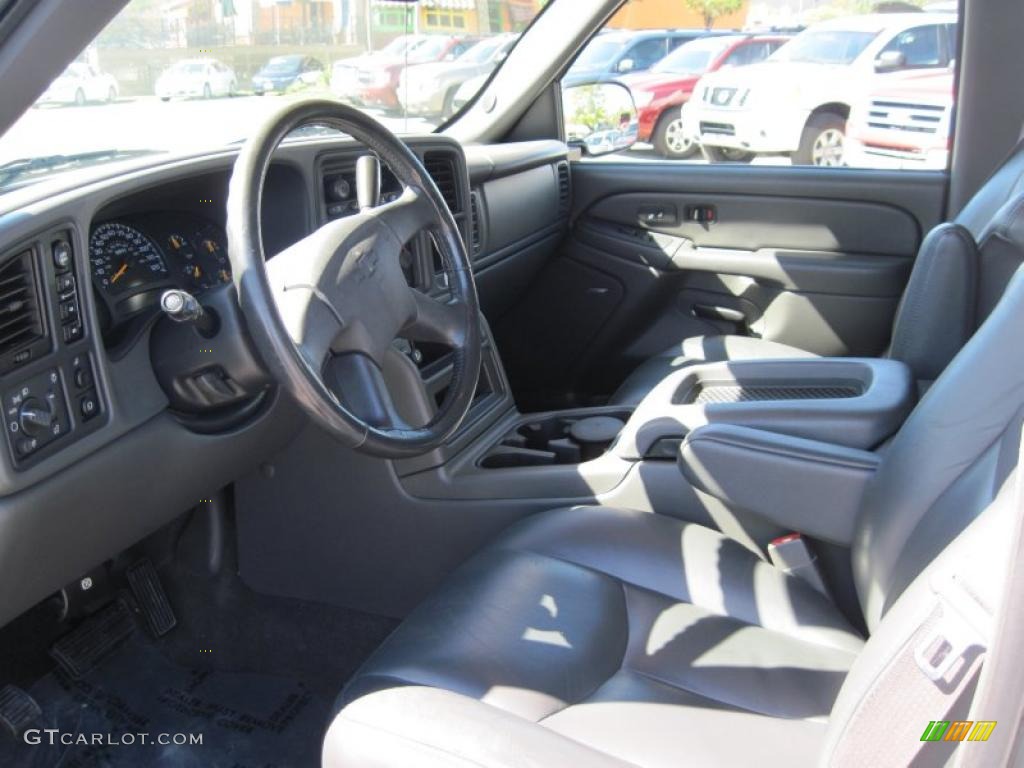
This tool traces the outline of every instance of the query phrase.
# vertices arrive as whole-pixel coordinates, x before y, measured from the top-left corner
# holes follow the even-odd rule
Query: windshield
[[[571,67],[570,71],[580,71],[602,69],[610,66],[622,46],[619,42],[597,38],[587,45]]]
[[[701,73],[705,72],[713,60],[723,52],[733,41],[728,39],[712,38],[689,42],[681,46],[653,67],[651,72],[680,74]]]
[[[102,31],[0,139],[0,191],[76,168],[145,154],[202,152],[241,143],[285,101],[314,97],[333,99],[358,107],[398,134],[429,134],[468,102],[485,79],[462,88],[480,72],[471,69],[413,89],[401,88],[406,68],[458,59],[477,64],[494,63],[497,49],[507,50],[551,0],[423,0],[419,3],[367,0],[131,0]],[[307,136],[327,132],[319,128],[302,132]],[[453,92],[460,91],[458,106],[453,108]]]
[[[781,47],[768,61],[781,61],[844,65],[852,63],[865,49],[878,34],[873,31],[819,30],[821,31],[806,31]]]

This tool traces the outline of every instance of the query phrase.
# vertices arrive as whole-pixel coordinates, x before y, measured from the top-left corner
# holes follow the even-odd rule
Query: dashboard
[[[67,583],[157,529],[287,447],[306,422],[297,406],[273,386],[260,360],[255,359],[233,287],[226,234],[226,203],[236,149],[113,169],[67,174],[0,196],[0,279],[20,293],[0,310],[11,312],[0,332],[0,388],[7,436],[0,447],[0,581],[18,587],[0,591],[0,625]],[[438,186],[470,247],[484,310],[499,313],[513,287],[527,284],[564,233],[567,222],[566,147],[558,142],[536,142],[498,155],[486,147],[465,149],[452,139],[435,135],[406,140]],[[296,142],[280,147],[268,171],[260,214],[263,244],[268,259],[335,218],[353,214],[353,168],[365,149],[353,141],[337,137]],[[160,295],[169,287],[187,290],[218,318],[218,332],[206,338],[192,326],[169,321],[159,308]],[[402,259],[407,279],[415,288],[434,295],[447,289],[428,233],[414,238]],[[442,398],[447,379],[443,354],[436,349],[397,349],[421,376],[427,398]],[[480,419],[495,419],[512,404],[496,354],[492,370],[482,373]],[[507,213],[524,199],[536,201],[538,215],[514,218]],[[387,173],[381,181],[384,200],[400,191]]]

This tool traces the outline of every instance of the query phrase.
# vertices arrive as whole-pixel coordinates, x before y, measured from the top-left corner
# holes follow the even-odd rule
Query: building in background
[[[685,0],[631,0],[608,21],[607,27],[631,30],[642,29],[700,29],[705,27],[703,15]],[[717,17],[712,26],[716,29],[742,29],[746,24],[749,4],[749,0],[744,0],[738,11]]]

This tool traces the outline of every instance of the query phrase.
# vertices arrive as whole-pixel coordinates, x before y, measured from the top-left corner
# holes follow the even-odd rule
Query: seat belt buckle
[[[923,674],[935,683],[945,680],[955,664],[962,660],[969,663],[968,655],[975,649],[984,653],[992,631],[992,615],[954,573],[942,573],[932,576],[931,585],[941,611],[939,618],[914,651],[915,662]]]
[[[816,557],[811,551],[799,533],[791,533],[772,540],[767,546],[767,550],[770,561],[776,568],[799,578],[827,597],[829,593],[819,570]]]

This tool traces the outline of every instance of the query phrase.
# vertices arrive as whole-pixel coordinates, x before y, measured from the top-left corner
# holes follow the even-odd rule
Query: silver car
[[[449,116],[456,111],[454,106],[455,96],[462,84],[469,80],[487,75],[501,63],[518,40],[517,34],[504,34],[482,40],[453,61],[432,63],[406,68],[401,77],[397,95],[400,103],[407,114],[427,116]]]

